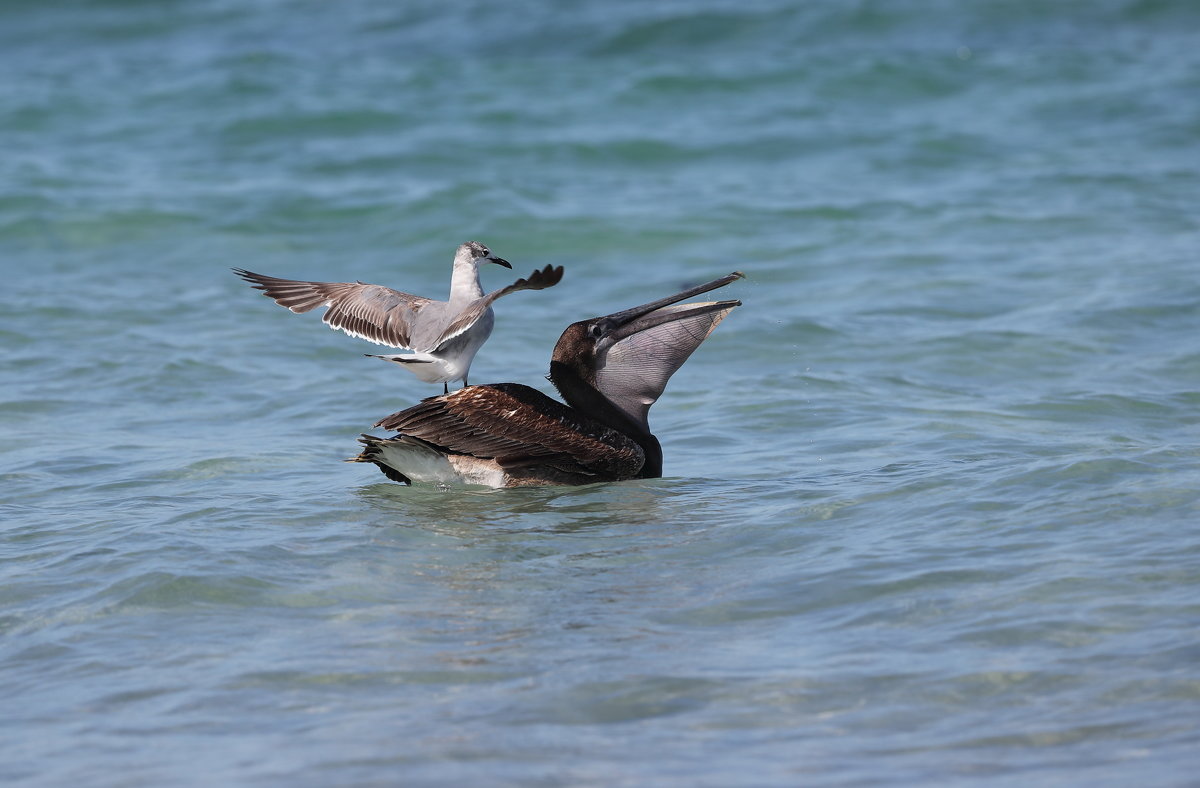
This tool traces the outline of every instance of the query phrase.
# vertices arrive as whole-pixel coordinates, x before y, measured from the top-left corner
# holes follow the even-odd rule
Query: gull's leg
[[[444,382],[444,395],[449,393],[448,390],[448,382]]]

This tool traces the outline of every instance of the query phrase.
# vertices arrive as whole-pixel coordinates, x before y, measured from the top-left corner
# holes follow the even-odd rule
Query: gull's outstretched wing
[[[512,284],[488,294],[471,302],[453,319],[433,344],[434,349],[441,347],[447,342],[469,330],[486,312],[494,301],[506,295],[523,290],[539,290],[551,287],[559,283],[563,275],[563,267],[546,265],[543,269],[534,271],[529,277],[519,279]]]
[[[390,347],[413,350],[425,350],[412,347],[411,341],[421,323],[423,310],[427,311],[426,320],[444,317],[435,313],[445,304],[381,286],[363,283],[332,283],[290,280],[268,276],[237,268],[233,271],[277,303],[296,313],[303,313],[320,306],[328,307],[322,320],[332,328],[339,329],[352,336]]]

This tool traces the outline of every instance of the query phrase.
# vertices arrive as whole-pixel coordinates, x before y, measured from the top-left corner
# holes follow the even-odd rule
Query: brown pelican
[[[387,439],[363,434],[361,453],[348,461],[374,463],[391,480],[408,484],[412,480],[445,483],[466,483],[500,487],[585,483],[662,476],[662,449],[648,425],[648,411],[662,393],[670,377],[740,300],[680,304],[683,300],[724,286],[743,276],[737,272],[650,303],[568,326],[554,348],[548,377],[567,404],[563,404],[530,387],[513,383],[468,386],[451,394],[427,398],[415,406],[382,419],[375,426],[399,433]]]
[[[397,363],[427,383],[442,382],[447,393],[449,381],[462,380],[465,387],[471,362],[494,328],[494,314],[490,304],[500,297],[521,290],[539,290],[554,286],[561,280],[563,269],[549,266],[485,296],[480,283],[479,265],[490,262],[511,269],[511,263],[493,255],[485,245],[472,241],[459,246],[454,257],[449,301],[438,301],[363,282],[335,283],[286,280],[234,268],[234,272],[279,304],[299,314],[321,306],[327,307],[323,322],[350,335],[382,345],[414,352],[406,354],[368,355]]]

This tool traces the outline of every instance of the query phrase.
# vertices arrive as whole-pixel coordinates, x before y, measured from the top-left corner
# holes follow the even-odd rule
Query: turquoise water
[[[7,2],[0,10],[0,255],[5,293],[0,336],[0,779],[22,785],[1189,785],[1200,766],[1200,212],[1200,5],[1164,1],[1022,2],[357,3]],[[374,421],[436,390],[362,354],[375,348],[271,305],[229,272],[231,265],[295,279],[359,279],[440,296],[457,243],[481,239],[523,274],[549,263],[567,267],[560,287],[498,302],[496,331],[472,368],[472,382],[542,380],[561,328],[740,268],[749,276],[722,293],[744,301],[674,378],[650,419],[665,448],[665,479],[579,488],[497,491],[399,487],[368,467],[341,463]],[[484,286],[507,285],[512,274],[492,268]]]

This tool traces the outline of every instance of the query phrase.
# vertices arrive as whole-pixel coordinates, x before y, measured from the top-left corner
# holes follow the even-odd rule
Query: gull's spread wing
[[[339,329],[350,335],[379,344],[401,349],[418,350],[411,343],[424,309],[430,319],[442,303],[378,285],[362,283],[329,283],[281,279],[234,268],[234,272],[277,303],[296,313],[307,312],[319,306],[328,307],[322,320],[332,328]]]

